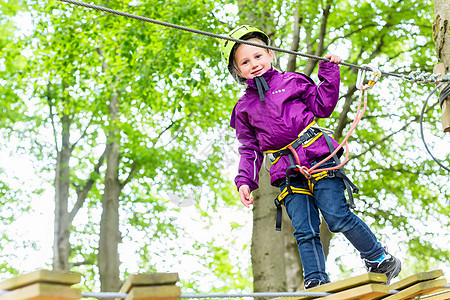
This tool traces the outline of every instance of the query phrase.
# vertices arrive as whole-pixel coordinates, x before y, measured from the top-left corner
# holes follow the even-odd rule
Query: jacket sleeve
[[[306,84],[304,95],[304,101],[316,117],[325,118],[330,116],[335,108],[339,98],[340,75],[339,66],[331,62],[321,61],[319,64],[319,70],[318,75],[320,82],[317,84]]]
[[[233,111],[230,124],[236,131],[236,135],[238,140],[241,144],[239,148],[240,158],[238,170],[238,174],[235,178],[235,183],[238,190],[241,185],[249,185],[251,191],[252,191],[258,188],[259,176],[259,171],[261,167],[263,159],[263,155],[259,148],[259,144],[256,137],[254,130],[249,123],[244,114],[240,114],[236,112],[236,106]]]

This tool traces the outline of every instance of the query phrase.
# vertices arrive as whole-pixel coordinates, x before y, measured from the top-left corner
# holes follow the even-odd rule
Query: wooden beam
[[[435,279],[445,275],[443,271],[439,269],[440,270],[435,270],[426,272],[418,273],[410,276],[404,279],[390,285],[389,288],[391,290],[401,290],[420,282]]]
[[[134,274],[129,277],[122,287],[120,291],[128,294],[125,300],[177,300],[181,294],[181,288],[175,285],[179,279],[178,273],[153,273],[151,274]]]
[[[378,284],[369,284],[360,286],[343,291],[335,293],[331,295],[319,298],[322,300],[352,300],[350,299],[367,300],[374,299],[382,296],[389,295],[389,289],[386,285]]]
[[[386,283],[387,280],[385,274],[371,273],[366,273],[357,276],[334,282],[315,287],[305,291],[310,292],[327,292],[334,293],[342,291],[364,285],[375,283],[375,284]],[[299,297],[287,297],[275,298],[281,300],[291,300],[310,299],[313,297],[305,296]],[[387,290],[389,289],[385,286]]]
[[[446,291],[441,292],[427,295],[418,299],[422,300],[449,300],[450,298],[450,290],[446,290]]]
[[[20,275],[10,279],[0,282],[0,290],[11,290],[36,283],[40,282],[43,283],[54,283],[68,286],[79,283],[81,280],[81,275],[76,273],[61,271],[38,270],[27,274]]]
[[[173,285],[161,285],[157,286],[147,286],[133,287],[129,292],[125,300],[176,300],[180,297],[181,293],[180,287]]]
[[[71,288],[66,285],[46,283],[35,283],[30,285],[16,289],[4,294],[0,295],[0,300],[64,300],[81,299],[82,295],[81,290]]]
[[[384,300],[394,300],[409,299],[413,299],[413,298],[431,293],[445,286],[447,282],[445,278],[436,279],[420,282],[409,287],[403,290],[402,290],[395,294],[382,299]]]
[[[178,273],[152,273],[148,274],[131,274],[121,288],[120,292],[124,293],[128,293],[132,287],[144,286],[167,285],[174,285],[179,279]]]

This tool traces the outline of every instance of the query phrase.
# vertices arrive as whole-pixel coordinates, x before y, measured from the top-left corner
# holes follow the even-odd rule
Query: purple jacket
[[[241,144],[239,148],[240,158],[238,174],[234,180],[238,188],[247,183],[252,191],[258,188],[259,174],[263,159],[263,152],[269,150],[276,150],[284,147],[296,139],[299,133],[317,117],[322,118],[329,117],[336,106],[339,96],[340,73],[338,65],[330,62],[320,61],[318,74],[320,82],[317,86],[310,77],[299,73],[282,73],[272,68],[262,75],[269,86],[269,90],[264,93],[265,101],[261,100],[256,86],[255,79],[246,80],[247,86],[245,93],[238,101],[233,110],[230,123],[231,127],[235,128],[237,138]],[[297,152],[302,165],[309,167],[312,161],[330,152],[323,135],[308,147],[298,147]],[[287,156],[284,156],[270,168],[271,185],[277,180],[286,176],[286,169],[290,164]],[[338,146],[337,142],[333,140],[334,146]]]

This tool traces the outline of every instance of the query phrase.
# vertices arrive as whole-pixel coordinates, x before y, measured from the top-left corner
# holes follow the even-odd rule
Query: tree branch
[[[338,120],[338,124],[335,129],[333,137],[337,140],[338,140],[342,137],[342,133],[344,129],[349,122],[347,115],[350,110],[351,105],[356,97],[354,97],[354,93],[358,90],[355,85],[351,85],[353,86],[350,86],[348,92],[342,97],[345,98],[345,102],[342,110],[339,116]]]
[[[52,104],[51,97],[51,83],[49,82],[48,81],[46,95],[47,101],[49,108],[50,118],[52,126],[53,134],[54,135],[56,151],[59,152],[59,149],[57,137],[56,127],[54,119],[53,109],[54,105]]]
[[[69,267],[74,267],[86,265],[92,265],[93,263],[92,261],[86,260],[85,261],[72,263],[68,264],[71,266]]]
[[[331,6],[329,3],[324,9],[318,38],[319,42],[313,55],[320,56],[323,54],[324,48],[324,43],[325,37],[327,30],[327,24],[328,18],[330,14]],[[318,60],[314,59],[308,59],[304,71],[305,74],[309,76],[311,74],[318,63]],[[308,53],[312,53],[312,45],[310,49],[308,49]],[[314,38],[313,41],[315,40]]]
[[[297,52],[299,47],[300,31],[300,23],[301,25],[303,18],[299,16],[300,5],[300,1],[295,8],[294,16],[294,20],[293,39],[290,50],[293,51]],[[286,72],[294,72],[296,68],[296,60],[297,56],[295,55],[289,55],[288,60],[287,68]]]
[[[81,140],[87,135],[87,131],[94,117],[92,116],[85,128],[82,132],[81,136],[73,143],[71,147],[71,151],[73,151],[76,146],[80,140]]]
[[[346,34],[342,36],[338,36],[334,38],[330,41],[326,47],[327,50],[329,46],[330,45],[334,43],[339,40],[347,38],[365,29],[372,27],[376,27],[376,24],[368,24],[366,25],[360,27],[362,28],[359,28],[353,31],[351,31]]]
[[[131,167],[130,173],[129,171],[127,178],[121,183],[121,190],[133,179],[139,170],[141,168],[137,165],[139,164],[135,161],[134,161]]]
[[[90,175],[83,188],[76,187],[77,193],[77,200],[74,206],[69,214],[69,221],[71,224],[73,220],[85,201],[86,198],[88,193],[91,189],[96,180],[96,175],[100,174],[100,168],[103,164],[106,155],[106,151],[107,147],[106,146],[104,151],[100,157],[96,165]]]

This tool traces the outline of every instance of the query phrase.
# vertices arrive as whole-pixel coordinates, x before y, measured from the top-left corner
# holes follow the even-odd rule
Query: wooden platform
[[[446,287],[448,284],[441,269],[413,275],[390,285],[386,285],[386,276],[382,274],[368,273],[309,289],[304,292],[325,292],[330,294],[322,297],[303,296],[275,298],[281,300],[317,299],[338,300],[368,300],[372,299],[399,300],[413,299],[420,300],[450,300],[450,289]],[[69,300],[82,299],[82,294],[80,290],[71,286],[80,282],[81,276],[75,273],[67,272],[42,270],[22,275],[0,282],[0,291],[6,291],[0,295],[0,300]],[[179,281],[178,273],[154,273],[152,274],[135,274],[130,276],[124,284],[120,292],[126,294],[125,300],[178,300],[181,295],[180,287],[175,284]]]
[[[132,274],[123,285],[120,292],[128,294],[125,300],[176,300],[180,297],[181,293],[180,287],[175,285],[179,279],[178,273],[155,273],[151,274]]]
[[[382,274],[370,273],[365,274],[339,281],[330,283],[306,290],[305,292],[327,292],[332,294],[324,297],[312,297],[308,296],[300,297],[288,297],[276,298],[280,300],[321,299],[334,300],[365,300],[374,299],[397,300],[415,299],[432,300],[441,300],[450,299],[450,289],[441,289],[448,284],[441,269],[413,275],[390,285],[385,285],[386,281],[386,277]]]
[[[0,295],[0,300],[65,300],[81,299],[82,294],[80,290],[72,288],[71,285],[79,283],[81,279],[80,274],[68,272],[43,270],[39,270],[34,272],[12,278],[0,283],[0,290],[5,290],[10,292]]]

